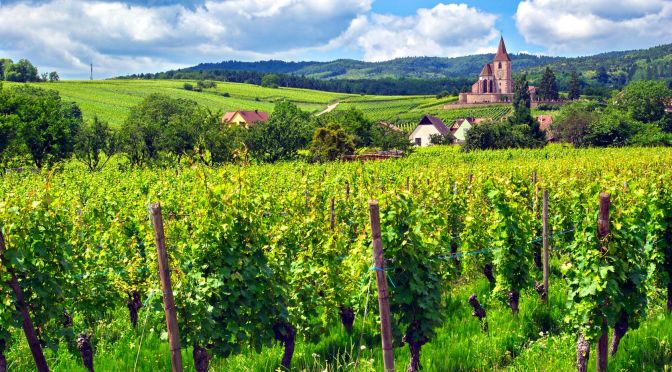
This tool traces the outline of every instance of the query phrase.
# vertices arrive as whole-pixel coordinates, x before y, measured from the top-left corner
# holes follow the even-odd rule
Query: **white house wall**
[[[421,147],[425,147],[430,145],[430,136],[434,134],[441,134],[433,125],[418,125],[414,130],[409,137],[410,141],[415,144],[415,138],[421,138]]]

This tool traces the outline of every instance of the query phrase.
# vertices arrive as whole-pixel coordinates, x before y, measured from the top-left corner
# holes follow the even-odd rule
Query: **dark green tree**
[[[365,115],[361,110],[352,107],[344,111],[332,111],[331,113],[321,116],[318,120],[318,126],[325,127],[331,124],[337,124],[348,132],[353,138],[354,143],[357,148],[374,146],[373,133],[374,123],[368,118]]]
[[[595,121],[599,116],[596,104],[590,103],[576,102],[562,107],[559,113],[555,118],[552,126],[552,130],[555,136],[559,141],[569,143],[576,147],[581,147],[587,145],[585,141],[588,134],[591,123]]]
[[[541,100],[558,100],[559,96],[558,88],[555,74],[553,72],[550,67],[546,67],[541,81],[540,88],[538,93]]]
[[[36,67],[33,66],[31,62],[26,59],[20,59],[17,63],[9,65],[5,68],[5,80],[15,82],[32,82],[39,81],[38,71]]]
[[[50,82],[55,82],[60,81],[60,77],[57,71],[52,71],[51,73],[50,71],[48,78]]]
[[[538,122],[531,114],[531,98],[529,90],[529,85],[526,74],[522,74],[515,80],[514,87],[514,95],[513,99],[514,111],[513,115],[508,118],[508,122],[512,127],[513,132],[517,139],[515,147],[543,147],[546,143],[545,134],[541,130]]]
[[[106,122],[99,120],[97,116],[94,116],[93,120],[84,124],[79,131],[75,139],[75,154],[76,158],[85,164],[91,172],[97,171],[102,169],[116,152],[116,137],[114,132]]]
[[[588,132],[585,139],[586,143],[592,146],[600,147],[621,146],[625,145],[632,134],[632,129],[634,125],[633,121],[628,114],[616,109],[609,108],[596,119],[589,124]]]
[[[353,153],[355,149],[352,137],[342,128],[338,124],[333,124],[327,127],[317,128],[313,137],[311,147],[311,152],[313,161],[323,162],[336,160],[340,158],[340,156]]]
[[[3,58],[1,59],[0,60],[0,81],[6,80],[5,77],[5,72],[7,68],[13,64],[13,62],[11,59],[7,59]]]
[[[455,143],[455,138],[453,134],[449,132],[450,133],[442,134],[434,134],[430,135],[430,143],[433,145],[451,145]]]
[[[287,160],[296,158],[299,150],[307,147],[314,131],[314,124],[311,119],[310,114],[301,110],[295,104],[284,101],[276,104],[273,113],[268,122],[257,123],[251,126],[245,140],[245,143],[251,155],[259,161],[266,162],[275,162],[281,160]]]
[[[581,92],[581,85],[576,71],[572,71],[570,79],[569,88],[568,99],[572,100],[576,100],[580,98]]]
[[[615,106],[620,109],[629,113],[633,119],[646,123],[651,123],[660,121],[666,117],[665,108],[672,98],[672,91],[667,86],[664,81],[648,81],[636,81],[629,84],[615,99]]]
[[[274,88],[278,88],[279,84],[279,76],[275,74],[267,74],[262,77],[261,84],[264,87]]]
[[[21,86],[11,90],[4,105],[6,114],[12,117],[12,122],[16,129],[16,139],[21,147],[27,151],[36,167],[41,168],[46,165],[50,165],[71,155],[74,149],[75,136],[82,124],[81,110],[73,103],[62,102],[58,92],[26,86]]]
[[[604,66],[600,66],[597,71],[596,74],[595,78],[598,83],[603,85],[607,85],[609,83],[610,77],[605,67]]]

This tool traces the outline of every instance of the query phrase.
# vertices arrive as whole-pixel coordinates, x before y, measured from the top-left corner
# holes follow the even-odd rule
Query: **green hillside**
[[[95,115],[115,126],[121,124],[126,118],[131,108],[151,94],[160,93],[176,98],[191,99],[214,111],[257,110],[272,112],[276,101],[288,100],[298,105],[302,109],[317,115],[331,105],[338,103],[337,111],[355,108],[362,110],[370,119],[377,121],[383,120],[400,124],[404,123],[408,124],[417,122],[424,114],[429,113],[449,120],[454,117],[490,115],[487,107],[469,111],[459,110],[442,110],[443,105],[455,101],[457,97],[450,97],[438,99],[433,96],[385,96],[357,95],[288,88],[268,88],[247,84],[217,82],[217,87],[200,92],[184,90],[183,86],[186,81],[166,80],[107,80],[103,81],[63,81],[55,83],[29,83],[42,88],[57,90],[65,100],[76,102],[82,109],[85,119],[91,119]],[[15,86],[19,83],[5,83],[7,87]]]

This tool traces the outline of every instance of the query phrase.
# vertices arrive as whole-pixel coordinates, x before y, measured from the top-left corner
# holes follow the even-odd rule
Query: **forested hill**
[[[292,74],[321,79],[349,79],[414,78],[423,79],[464,78],[477,76],[484,64],[492,61],[494,54],[477,55],[451,58],[431,57],[413,57],[401,58],[383,62],[368,62],[346,59],[342,59],[329,62],[286,62],[273,60],[269,61],[253,62],[225,61],[218,63],[204,63],[188,69],[194,71],[211,71],[215,70],[238,71],[251,71],[265,73]],[[545,65],[562,60],[558,57],[542,57],[525,54],[511,55],[516,70]]]
[[[449,78],[471,78],[477,76],[485,63],[492,61],[493,53],[452,58],[428,57],[415,57],[401,58],[383,62],[367,62],[345,59],[328,62],[293,62],[273,61],[251,62],[225,61],[218,63],[203,63],[188,69],[194,71],[224,70],[231,71],[252,71],[266,73],[291,74],[322,79],[349,79],[412,78],[426,79]],[[672,44],[641,50],[609,52],[592,56],[571,58],[540,56],[525,54],[511,54],[514,72],[527,71],[534,73],[549,65],[557,72],[566,73],[575,70],[585,77],[595,76],[602,65],[613,79],[642,79],[672,78]]]

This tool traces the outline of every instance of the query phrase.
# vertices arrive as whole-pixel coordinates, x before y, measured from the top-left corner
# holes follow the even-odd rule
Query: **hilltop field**
[[[424,114],[431,114],[439,117],[447,123],[463,117],[473,117],[498,119],[510,112],[510,106],[480,106],[473,108],[444,110],[444,105],[456,101],[457,97],[451,96],[438,99],[434,96],[386,96],[358,95],[289,88],[269,88],[248,84],[217,82],[216,88],[205,89],[201,92],[184,90],[184,83],[196,84],[196,81],[156,80],[95,80],[93,81],[66,81],[51,83],[28,83],[47,89],[57,90],[65,101],[75,101],[82,110],[85,120],[90,120],[95,115],[114,126],[120,125],[126,118],[131,108],[139,103],[146,97],[155,93],[165,94],[174,98],[181,98],[193,100],[213,111],[258,110],[272,112],[275,103],[285,100],[295,103],[303,110],[315,114],[322,112],[332,105],[338,103],[335,110],[345,110],[352,107],[362,110],[371,120],[392,122],[409,131]],[[5,83],[7,87],[18,83]]]

